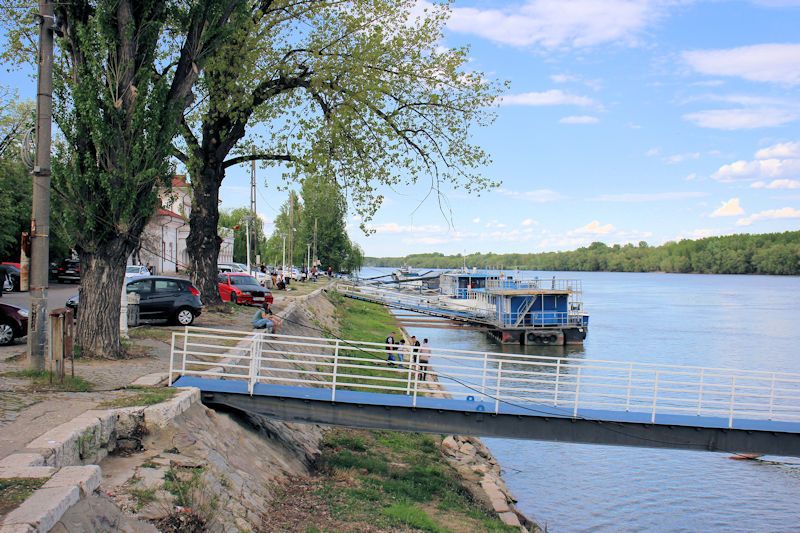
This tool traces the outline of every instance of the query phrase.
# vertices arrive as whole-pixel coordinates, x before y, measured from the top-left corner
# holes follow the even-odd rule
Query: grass
[[[128,334],[131,339],[140,340],[148,339],[161,341],[165,343],[169,343],[171,342],[173,330],[168,328],[160,327],[140,326],[138,327],[129,329]]]
[[[156,500],[156,488],[129,488],[128,492],[136,501],[136,511],[140,510],[148,504]]]
[[[122,397],[106,401],[98,405],[99,408],[119,408],[139,406],[147,406],[161,403],[171,398],[177,393],[177,389],[166,387],[145,387],[129,386],[126,390],[138,391],[135,395]]]
[[[6,478],[0,480],[0,517],[2,517],[17,507],[45,483],[48,478]]]
[[[438,533],[448,531],[448,524],[463,524],[462,530],[502,532],[514,531],[473,502],[461,485],[457,472],[446,462],[439,451],[435,437],[420,434],[383,431],[358,431],[340,428],[327,433],[322,444],[322,454],[316,466],[327,476],[317,490],[317,495],[324,501],[334,518],[368,522],[385,529],[407,528]]]
[[[37,390],[55,390],[69,392],[88,392],[92,390],[92,384],[88,381],[80,377],[76,376],[65,375],[62,382],[52,372],[44,370],[43,371],[27,369],[23,370],[6,372],[0,375],[5,377],[20,378],[26,378],[30,380],[32,389]]]

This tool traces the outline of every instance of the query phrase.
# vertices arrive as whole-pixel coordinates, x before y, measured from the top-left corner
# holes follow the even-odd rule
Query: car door
[[[182,290],[182,286],[178,280],[168,279],[155,279],[153,283],[153,293],[150,299],[150,304],[153,309],[153,318],[165,319],[169,319],[173,313],[175,301],[178,299]]]
[[[126,294],[134,293],[138,294],[140,299],[139,308],[139,312],[140,318],[147,319],[152,317],[153,312],[150,300],[153,294],[152,280],[137,280],[126,285]]]
[[[230,301],[231,288],[230,288],[228,276],[224,273],[220,273],[217,278],[220,297],[224,302]]]

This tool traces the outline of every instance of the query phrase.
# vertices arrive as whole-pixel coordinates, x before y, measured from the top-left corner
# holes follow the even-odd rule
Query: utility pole
[[[289,211],[289,255],[290,267],[293,266],[293,262],[294,258],[293,254],[294,234],[294,193],[290,191],[290,195],[289,198],[290,202]]]
[[[47,303],[49,248],[50,202],[52,103],[54,34],[54,5],[51,0],[39,0],[39,20],[40,26],[38,66],[37,108],[36,131],[36,159],[33,170],[32,212],[31,216],[30,307],[28,343],[29,368],[36,370],[44,370],[47,339]]]
[[[255,223],[256,211],[256,162],[254,159],[251,166],[251,179],[250,202],[251,217],[253,218],[252,231],[253,229],[253,237],[252,241],[256,250],[258,246],[257,236],[258,234]],[[250,234],[248,229],[248,270],[251,270],[250,257]]]
[[[250,263],[251,259],[250,234],[250,218],[249,216],[245,218],[246,226],[246,241],[247,251],[246,258],[248,267],[248,274],[251,273],[251,268]]]
[[[313,245],[313,259],[316,264],[317,258],[318,260],[317,251],[317,227],[318,219],[319,218],[315,217],[314,224]]]
[[[311,263],[310,265],[311,259],[311,243],[307,243],[307,257],[306,268],[306,272],[310,272],[311,268]]]
[[[282,235],[283,243],[283,253],[282,258],[281,271],[285,273],[286,261],[286,234]]]

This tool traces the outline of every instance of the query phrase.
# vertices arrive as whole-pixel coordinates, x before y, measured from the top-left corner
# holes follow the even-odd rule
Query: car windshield
[[[129,273],[140,273],[140,271],[141,271],[139,266],[129,266],[126,268],[126,272]]]
[[[230,276],[230,285],[259,285],[257,280],[251,276]]]

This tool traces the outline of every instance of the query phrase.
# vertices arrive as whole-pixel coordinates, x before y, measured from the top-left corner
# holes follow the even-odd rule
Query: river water
[[[776,461],[738,461],[717,453],[556,443],[484,438],[504,470],[504,478],[518,501],[518,508],[551,532],[614,531],[714,531],[773,532],[800,531],[800,459],[770,458]],[[521,272],[526,277],[580,279],[583,283],[583,300],[590,317],[589,335],[583,347],[555,347],[525,348],[525,354],[566,355],[577,360],[601,359],[738,368],[800,373],[800,277],[696,275],[633,273]],[[480,332],[410,328],[409,333],[429,338],[432,345],[458,349],[499,351],[499,347]]]

